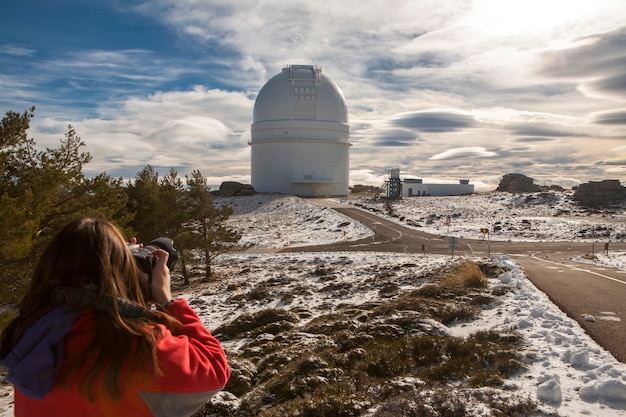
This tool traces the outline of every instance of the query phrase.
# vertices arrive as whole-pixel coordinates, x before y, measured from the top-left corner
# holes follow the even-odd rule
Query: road
[[[438,236],[405,227],[360,209],[320,202],[374,230],[374,236],[355,241],[285,249],[280,252],[365,251],[375,251],[388,252],[449,254],[453,256],[488,256],[496,254],[505,254],[520,262],[527,277],[562,310],[579,323],[592,338],[620,361],[626,363],[626,272],[571,261],[572,256],[587,254],[604,249],[597,243],[579,242],[507,242],[471,239],[457,239],[453,254],[448,236]],[[626,251],[626,242],[612,242],[610,250]],[[584,314],[595,317],[595,323],[584,318]]]

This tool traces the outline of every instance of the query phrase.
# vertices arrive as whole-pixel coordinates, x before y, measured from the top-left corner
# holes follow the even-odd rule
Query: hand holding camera
[[[178,258],[178,253],[173,247],[173,240],[162,236],[161,238],[156,239],[146,246],[136,245],[136,239],[132,240],[129,247],[138,266],[142,275],[146,281],[146,294],[148,301],[152,301],[161,304],[167,303],[171,298],[171,282],[170,269],[174,267]]]
[[[151,281],[149,293],[153,294],[150,300],[162,305],[171,300],[171,278],[170,271],[167,265],[170,254],[168,252],[162,249],[156,249],[152,254],[155,256],[156,260],[155,264],[151,272]]]

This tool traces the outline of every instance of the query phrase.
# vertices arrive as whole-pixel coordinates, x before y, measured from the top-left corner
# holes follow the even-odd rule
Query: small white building
[[[320,67],[309,65],[289,65],[265,84],[259,92],[255,103],[251,128],[251,183],[257,192],[275,192],[294,195],[327,197],[348,195],[349,165],[349,131],[347,107],[341,90],[330,78],[323,74]]]
[[[427,184],[423,183],[422,179],[414,179],[406,178],[403,180],[402,191],[402,197],[423,196],[442,196],[465,195],[474,193],[474,185],[469,183],[469,180],[461,180],[457,183],[431,183]]]
[[[387,198],[395,199],[403,197],[430,196],[442,196],[465,195],[474,193],[474,185],[469,183],[469,180],[461,180],[457,183],[424,183],[422,179],[405,178],[403,181],[400,177],[400,170],[396,168],[389,170],[389,177],[381,189],[385,194]]]

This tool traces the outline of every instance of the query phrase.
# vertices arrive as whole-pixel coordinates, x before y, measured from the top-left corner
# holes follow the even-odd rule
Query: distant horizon
[[[623,186],[621,181],[619,179],[609,178],[597,180],[590,180],[571,187],[566,187],[559,184],[538,184],[534,182],[534,184],[542,188],[559,187],[567,191],[573,191],[582,184],[591,183],[598,183],[606,181],[618,181]],[[429,179],[423,182],[426,184],[451,184],[458,183],[458,180],[439,180]],[[237,182],[246,185],[252,185],[249,183],[244,183],[239,181],[225,180],[218,184],[213,184],[209,185],[212,191],[220,190],[219,189],[223,182]],[[349,188],[352,189],[357,186],[374,188],[379,189],[384,184],[363,184],[359,183],[359,184],[350,185]],[[488,192],[495,191],[499,185],[499,183],[495,185],[493,189],[489,189],[475,190],[475,192]],[[522,173],[508,173],[502,175],[502,179],[505,175],[516,174],[528,176]],[[529,178],[534,180],[534,178],[530,177]],[[473,184],[470,179],[470,184]]]

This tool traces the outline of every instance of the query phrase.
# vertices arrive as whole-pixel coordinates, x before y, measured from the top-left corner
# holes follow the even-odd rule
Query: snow
[[[425,232],[437,235],[445,235],[469,238],[482,238],[481,228],[488,228],[490,240],[509,241],[621,241],[626,237],[626,215],[623,209],[597,212],[581,208],[573,204],[573,191],[553,191],[519,195],[501,192],[479,193],[463,196],[412,198],[407,198],[391,203],[394,216],[387,215],[386,203],[382,200],[374,201],[368,198],[334,199],[336,203],[377,210],[388,219]],[[596,251],[601,252],[603,248],[598,242]]]
[[[258,242],[257,248],[267,251],[290,246],[328,243],[334,239],[357,240],[370,234],[356,225],[342,227],[347,232],[338,237],[335,226],[351,219],[324,207],[330,203],[378,209],[380,215],[408,226],[413,221],[416,228],[425,232],[478,238],[481,227],[490,227],[491,239],[517,241],[567,241],[622,240],[626,235],[626,217],[623,210],[590,213],[573,205],[570,192],[538,193],[524,196],[493,192],[455,197],[408,198],[393,204],[394,215],[385,215],[384,203],[372,201],[368,198],[333,199],[323,202],[298,199],[294,197],[256,196],[255,211],[240,198],[231,224],[248,224],[249,242]],[[543,403],[547,410],[570,416],[582,415],[626,416],[626,365],[618,361],[588,336],[577,322],[567,316],[527,279],[519,263],[506,256],[493,257],[508,270],[492,281],[492,285],[505,284],[516,288],[516,292],[509,292],[502,296],[498,307],[483,311],[481,319],[468,323],[462,323],[446,329],[451,335],[464,336],[480,330],[517,328],[527,342],[526,353],[530,368],[506,382],[512,393],[526,395]],[[449,256],[343,252],[339,253],[274,253],[234,254],[221,257],[225,265],[241,265],[259,269],[259,281],[277,279],[286,274],[291,274],[285,285],[303,285],[295,271],[309,264],[331,265],[344,283],[356,286],[367,277],[367,269],[392,263],[398,265],[415,265],[407,275],[417,275],[419,270],[434,269],[451,261]],[[354,291],[328,299],[319,288],[309,288],[305,295],[290,302],[290,309],[300,305],[317,314],[326,313],[330,303],[361,303],[377,297],[377,292]],[[231,319],[234,315],[253,312],[258,308],[281,307],[281,299],[273,306],[251,304],[230,306],[217,294],[202,297],[205,305],[212,306],[203,313],[203,319],[210,329]],[[599,243],[595,261],[574,257],[579,262],[593,262],[601,266],[626,270],[626,253],[611,252],[609,256],[602,254]],[[271,239],[265,238],[268,223],[277,231]],[[620,320],[611,312],[604,312],[603,320]],[[313,223],[301,217],[303,213],[317,218]],[[257,229],[261,231],[259,240],[253,232]],[[286,271],[280,266],[291,265]],[[494,231],[493,226],[502,226]]]
[[[229,221],[230,225],[238,229],[243,234],[240,244],[254,244],[256,249],[262,249],[304,246],[311,244],[322,244],[335,242],[339,240],[356,240],[374,235],[370,229],[351,219],[334,211],[327,206],[312,204],[307,200],[291,196],[277,194],[242,197],[220,198],[216,200],[217,205],[226,205],[233,208],[234,214]]]
[[[309,312],[311,320],[339,305],[360,304],[380,297],[379,288],[370,283],[383,267],[397,265],[398,281],[405,290],[421,285],[414,277],[452,262],[450,256],[372,252],[275,253],[280,248],[362,239],[373,234],[369,229],[328,207],[333,204],[374,207],[384,212],[383,204],[357,198],[318,201],[278,195],[257,196],[218,199],[219,204],[230,204],[235,211],[228,223],[242,232],[244,243],[254,243],[255,247],[247,252],[221,255],[215,266],[216,273],[231,276],[227,283],[217,283],[207,289],[183,293],[209,329],[214,329],[242,314],[288,305],[290,309],[300,308]],[[507,271],[489,281],[491,286],[507,285],[515,289],[501,296],[497,305],[483,311],[480,319],[447,327],[433,322],[449,334],[463,337],[480,330],[517,329],[525,338],[524,354],[529,367],[505,382],[511,395],[525,395],[540,402],[545,413],[555,412],[568,416],[626,416],[626,365],[618,361],[589,337],[577,322],[567,316],[527,279],[519,263],[503,254],[492,258]],[[505,240],[591,240],[601,237],[606,240],[621,240],[626,233],[623,210],[591,214],[574,207],[568,191],[528,196],[490,193],[458,197],[437,197],[405,199],[393,205],[397,222],[402,215],[421,231],[477,238],[481,227],[489,227],[492,232],[491,238]],[[271,291],[272,286],[279,286],[291,299],[276,298],[269,305],[266,298],[240,300],[233,295],[243,288]],[[608,256],[598,253],[597,265],[626,270],[626,254],[614,252]],[[322,280],[306,279],[314,268],[330,269],[334,277],[331,291]],[[9,396],[0,401],[5,404],[0,416],[12,415]],[[224,343],[226,351],[238,351],[238,340]],[[611,312],[604,312],[597,320],[620,320]],[[238,401],[231,394],[221,393],[221,401]],[[581,262],[593,262],[587,259],[575,259]]]

